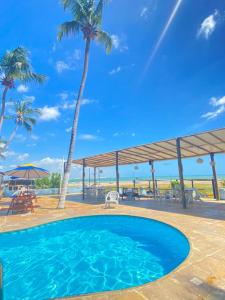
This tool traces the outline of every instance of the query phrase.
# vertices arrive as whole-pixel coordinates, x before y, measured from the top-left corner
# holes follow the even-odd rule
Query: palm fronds
[[[68,36],[72,34],[78,33],[80,29],[80,23],[77,21],[68,21],[70,22],[65,22],[62,24],[61,25],[59,30],[58,35],[57,37],[59,41],[65,36]]]
[[[112,47],[113,43],[112,45],[112,40],[110,36],[105,32],[101,30],[102,31],[98,31],[97,34],[96,38],[97,40],[98,41],[104,44],[105,46],[106,52],[108,55],[111,51]]]
[[[26,48],[20,46],[15,49],[11,51],[7,51],[4,56],[0,58],[0,69],[3,75],[3,76],[2,80],[1,78],[2,84],[16,80],[20,80],[26,82],[34,81],[38,83],[42,83],[45,81],[46,77],[43,75],[33,72],[33,69],[29,59],[30,54]]]
[[[104,6],[107,1],[105,0],[99,0],[97,4],[95,0],[61,0],[65,10],[70,10],[73,16],[73,20],[68,22],[64,22],[60,27],[58,34],[58,40],[60,40],[65,36],[69,36],[69,35],[78,33],[82,30],[85,40],[89,39],[90,40],[96,40],[105,45],[106,51],[108,54],[112,48],[112,41],[110,37],[106,32],[102,30],[102,26],[103,10]]]

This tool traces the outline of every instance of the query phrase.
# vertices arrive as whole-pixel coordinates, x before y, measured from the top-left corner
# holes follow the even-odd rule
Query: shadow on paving
[[[197,203],[186,209],[183,209],[180,204],[164,200],[165,201],[153,200],[154,199],[141,198],[143,199],[130,201],[126,200],[120,201],[120,205],[125,205],[131,207],[143,208],[148,209],[159,211],[193,216],[213,219],[220,220],[225,220],[225,200],[222,204],[220,200],[220,202],[204,201]],[[69,195],[66,200],[81,203],[95,205],[104,204],[104,200],[98,201],[94,199],[88,199],[82,200],[82,195]]]

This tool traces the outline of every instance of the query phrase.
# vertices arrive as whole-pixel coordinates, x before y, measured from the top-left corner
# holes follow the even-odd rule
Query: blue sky
[[[89,72],[80,115],[79,130],[75,154],[76,158],[139,144],[216,128],[223,127],[225,118],[225,1],[149,0],[127,0],[119,1],[113,0],[105,7],[103,27],[112,35],[114,47],[111,55],[106,55],[101,45],[92,43]],[[46,75],[48,79],[44,85],[21,85],[18,81],[15,89],[8,94],[8,108],[10,112],[10,101],[17,99],[32,99],[34,106],[42,109],[42,115],[30,136],[21,129],[6,155],[7,159],[1,162],[1,169],[7,169],[22,163],[34,162],[50,170],[60,170],[61,159],[67,155],[75,99],[79,86],[83,61],[83,53],[84,45],[82,36],[67,38],[59,43],[56,39],[58,24],[71,19],[71,15],[64,12],[59,0],[47,0],[43,1],[31,0],[21,0],[19,5],[13,0],[1,2],[0,35],[1,44],[0,51],[1,56],[6,50],[21,45],[29,49],[35,71]],[[210,174],[209,158],[205,158],[203,165],[197,165],[195,160],[185,160],[184,165],[185,174]],[[177,175],[177,162],[164,162],[156,165],[157,175]],[[217,158],[218,173],[225,173],[223,167],[225,160],[221,154]],[[133,175],[133,166],[121,168],[121,176]],[[12,123],[4,122],[4,135],[6,138],[13,128]],[[148,175],[148,166],[140,166],[136,176]],[[105,169],[105,176],[114,175],[114,168]],[[78,177],[81,171],[75,167],[73,176]]]

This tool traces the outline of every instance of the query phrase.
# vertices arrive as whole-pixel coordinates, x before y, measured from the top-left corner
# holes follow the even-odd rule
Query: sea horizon
[[[147,181],[151,180],[151,176],[139,176],[141,177],[135,176],[124,176],[119,178],[121,182],[132,181],[136,180],[137,181]],[[184,176],[184,180],[209,180],[213,179],[213,175],[207,174],[209,175],[188,175]],[[155,176],[155,180],[160,180],[164,181],[173,180],[179,180],[179,175],[158,175],[160,176]],[[97,177],[96,180],[98,182],[116,182],[116,178],[114,177]],[[82,181],[82,178],[73,178],[69,181],[72,182],[77,183]],[[225,174],[218,174],[217,177],[221,180],[225,179]],[[87,182],[89,181],[89,177],[87,176],[86,175],[85,181]],[[94,181],[93,177],[91,177],[90,179],[90,183]]]

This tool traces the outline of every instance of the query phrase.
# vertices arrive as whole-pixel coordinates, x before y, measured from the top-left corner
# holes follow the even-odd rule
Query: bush
[[[40,179],[36,179],[35,182],[35,186],[37,189],[41,189],[56,188],[60,188],[61,175],[58,173],[52,173],[51,176],[42,178]]]
[[[170,184],[171,182],[171,188],[174,189],[179,188],[180,185],[178,180],[171,180]]]

